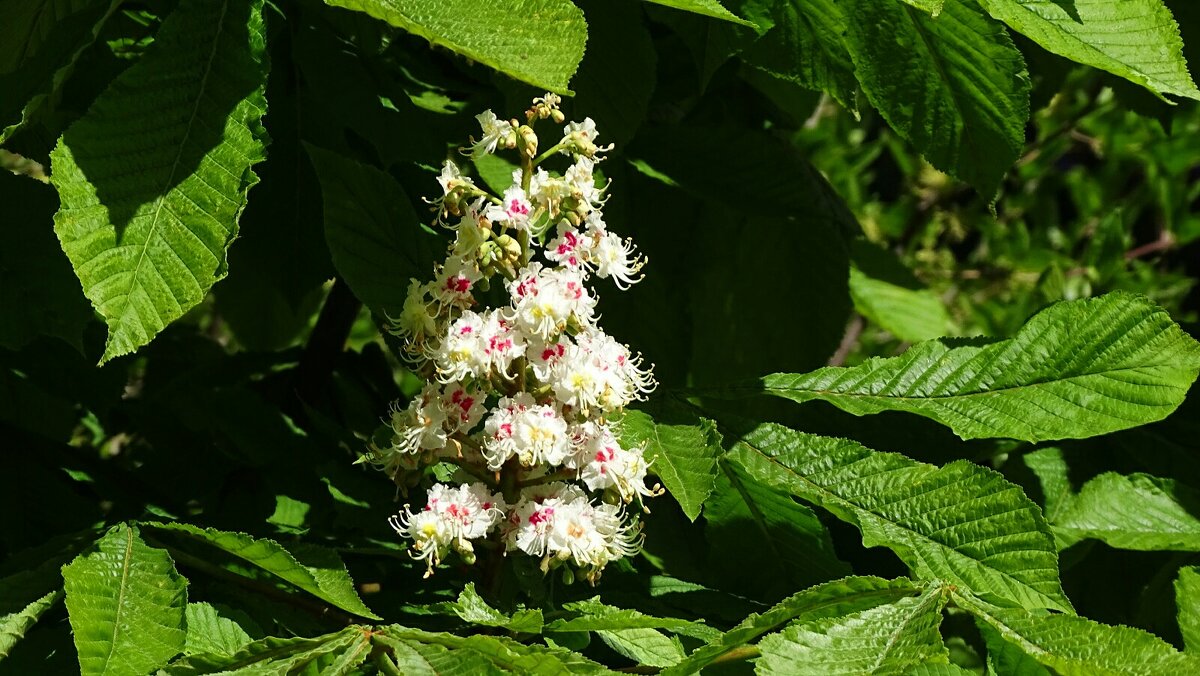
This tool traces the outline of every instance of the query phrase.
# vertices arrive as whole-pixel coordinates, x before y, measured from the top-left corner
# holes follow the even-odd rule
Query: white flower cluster
[[[422,511],[406,510],[390,520],[397,532],[413,541],[413,556],[426,561],[429,573],[452,550],[471,563],[475,558],[474,542],[495,534],[493,549],[538,557],[544,570],[569,563],[593,582],[607,563],[638,551],[641,528],[630,520],[625,505],[663,491],[646,485],[647,462],[641,447],[622,447],[609,421],[631,402],[644,398],[657,384],[639,356],[604,332],[597,322],[597,295],[587,284],[592,278],[611,279],[622,290],[639,281],[644,260],[630,242],[609,231],[602,214],[608,185],[597,186],[594,169],[609,146],[596,146],[597,131],[591,119],[565,125],[562,139],[539,156],[532,124],[539,119],[563,123],[556,96],[547,93],[526,112],[527,124],[502,120],[488,110],[477,117],[483,133],[470,152],[475,158],[504,149],[516,149],[522,163],[502,195],[491,195],[448,160],[438,179],[443,194],[434,201],[438,223],[455,230],[454,242],[431,283],[412,282],[393,330],[401,338],[415,371],[428,382],[407,407],[391,411],[391,443],[374,447],[369,458],[403,486],[414,485],[430,465],[448,461],[480,481],[458,486],[432,485]],[[500,276],[508,302],[487,308],[481,300]],[[565,153],[572,162],[560,176],[539,165]]]

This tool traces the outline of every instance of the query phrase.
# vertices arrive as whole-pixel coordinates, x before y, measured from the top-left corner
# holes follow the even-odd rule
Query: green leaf
[[[197,654],[204,653],[233,655],[253,640],[251,636],[234,620],[223,616],[210,603],[188,603],[185,613],[187,631],[183,653],[188,654]]]
[[[572,119],[594,118],[605,143],[614,143],[620,149],[632,138],[644,121],[655,86],[657,56],[651,35],[644,23],[644,11],[635,3],[616,3],[601,0],[582,4],[588,21],[589,47],[575,79],[578,95],[568,104],[564,103],[564,112]],[[495,192],[500,195],[512,182],[511,169]]]
[[[956,331],[945,305],[937,294],[925,287],[892,253],[860,239],[852,244],[852,263],[849,280],[850,293],[856,310],[868,320],[888,331],[898,339],[911,342],[934,339]]]
[[[893,550],[920,578],[963,586],[989,599],[1030,608],[1052,608],[1069,612],[1073,610],[1059,583],[1057,550],[1039,508],[1018,488],[993,471],[961,460],[940,468],[920,463],[896,454],[874,452],[852,441],[809,435],[772,424],[764,424],[741,434],[728,455],[755,479],[818,505],[860,528],[865,546],[885,546]]]
[[[827,92],[846,109],[857,111],[855,93],[858,87],[851,58],[845,44],[846,20],[844,13],[835,0],[795,0],[779,4],[776,10],[775,26],[756,42],[743,51],[741,58],[746,65],[769,76],[807,88]]]
[[[61,589],[55,589],[32,601],[19,610],[12,612],[7,612],[0,616],[0,660],[8,656],[14,647],[40,618],[47,611],[62,599],[63,593]]]
[[[433,267],[436,238],[421,229],[419,220],[402,188],[391,176],[379,170],[310,145],[305,145],[321,183],[326,237],[335,267],[358,298],[375,312],[398,316],[401,311],[410,279],[428,277]]]
[[[467,584],[459,595],[457,601],[450,605],[451,610],[463,620],[474,624],[504,628],[516,633],[540,633],[544,624],[541,610],[519,610],[509,616],[489,606],[476,591],[474,582]]]
[[[84,50],[93,43],[103,25],[120,3],[115,0],[0,0],[0,15],[5,19],[0,25],[0,90],[5,94],[0,100],[0,145],[6,141],[29,121],[40,106],[60,88],[72,71],[75,63]]]
[[[937,17],[941,11],[944,5],[946,0],[900,0],[907,4],[931,14],[933,17]]]
[[[684,656],[681,646],[657,630],[648,628],[632,628],[634,629],[602,630],[596,632],[602,641],[616,652],[639,664],[654,667],[668,667],[681,661]]]
[[[84,116],[64,133],[51,155],[52,181],[62,201],[54,227],[87,296],[109,324],[109,336],[102,363],[143,346],[168,324],[201,302],[214,282],[226,275],[226,249],[237,233],[237,221],[256,178],[250,167],[264,158],[265,131],[259,122],[267,107],[263,93],[267,72],[260,0],[184,1],[168,16],[148,52],[104,91]]]
[[[977,626],[986,644],[988,676],[1000,675],[1011,676],[1053,676],[1050,672],[1033,658],[1016,645],[1007,641],[992,626],[980,621],[976,621]]]
[[[1174,584],[1178,622],[1186,651],[1194,653],[1200,650],[1200,568],[1194,567],[1182,567]]]
[[[907,672],[907,676],[974,676],[976,672],[968,670],[955,664],[923,664]]]
[[[826,528],[811,509],[795,501],[790,495],[753,480],[738,466],[721,460],[715,490],[704,506],[705,536],[711,554],[707,565],[716,573],[721,573],[720,588],[750,594],[760,598],[778,598],[793,590],[849,574],[849,567],[838,559]],[[747,576],[744,571],[753,566],[758,574]]]
[[[1200,344],[1181,330],[1164,310],[1142,296],[1114,292],[1098,298],[1058,303],[1033,316],[1013,338],[994,342],[941,340],[920,343],[899,357],[869,360],[857,367],[820,369],[809,374],[774,374],[761,380],[764,392],[802,402],[820,398],[856,415],[895,410],[918,414],[947,425],[963,439],[1002,437],[1033,441],[1096,436],[1163,419],[1181,403],[1200,369]]]
[[[1195,515],[1200,507],[1200,492],[1169,479],[1162,479],[1143,474],[1122,475],[1115,473],[1105,473],[1086,482],[1066,507],[1058,511],[1051,524],[1063,547],[1084,539],[1098,539],[1115,548],[1148,551],[1163,550],[1200,551],[1200,520]]]
[[[685,514],[693,521],[699,516],[702,505],[712,492],[717,473],[716,458],[720,450],[720,440],[715,427],[710,421],[700,419],[696,425],[661,424],[642,411],[630,411],[626,413],[619,423],[618,436],[626,448],[645,444],[646,458],[653,463],[651,469],[662,481],[666,488],[681,506]]]
[[[616,673],[584,657],[566,650],[523,644],[514,640],[496,636],[475,635],[464,637],[451,634],[430,632],[393,625],[378,630],[372,639],[386,644],[398,641],[445,647],[451,652],[441,654],[445,657],[427,671],[415,668],[412,673],[475,673],[458,667],[459,657],[457,653],[477,664],[477,656],[482,656],[498,673],[608,675]],[[417,651],[420,656],[431,655],[429,651]]]
[[[1200,671],[1200,660],[1180,652],[1152,634],[1131,627],[1105,625],[1078,616],[1038,613],[1020,609],[999,608],[964,593],[954,591],[952,598],[956,605],[971,613],[1040,664],[1063,676],[1099,676],[1135,674],[1188,674]]]
[[[723,6],[716,0],[645,0],[648,2],[685,11],[750,27],[755,27],[755,24],[738,17]]]
[[[1104,70],[1143,86],[1158,94],[1168,94],[1200,100],[1200,93],[1188,72],[1178,26],[1162,0],[1127,0],[1117,3],[1106,0],[1072,0],[1069,4],[1050,0],[978,0],[986,11],[1049,51],[1072,60]]]
[[[1028,118],[1030,85],[1022,56],[1001,24],[984,15],[973,0],[946,0],[944,9],[936,19],[895,1],[850,0],[842,5],[848,19],[847,43],[863,92],[891,126],[939,169],[972,184],[986,199],[995,195],[1001,179],[1019,155],[1024,143],[1024,125]]]
[[[701,623],[682,619],[654,617],[632,609],[619,608],[600,602],[598,596],[588,600],[564,603],[562,609],[580,615],[567,619],[557,619],[545,626],[546,631],[557,633],[615,631],[627,629],[661,629],[688,636],[712,638],[716,632]]]
[[[183,649],[185,642],[185,609],[187,602],[187,581],[178,574],[170,557],[165,551],[149,547],[141,539],[136,528],[119,524],[98,540],[96,550],[81,555],[62,569],[66,595],[65,599],[82,674],[144,674],[160,667]]]
[[[797,593],[760,614],[753,614],[724,634],[697,650],[672,668],[663,672],[663,676],[682,676],[695,673],[723,655],[748,643],[786,623],[793,621],[808,621],[851,614],[916,595],[921,590],[909,580],[903,579],[891,581],[873,577],[850,577],[825,583]]]
[[[452,674],[498,676],[508,673],[498,667],[484,655],[471,649],[452,649],[442,645],[424,643],[419,641],[402,639],[384,634],[378,634],[372,637],[373,643],[383,649],[378,652],[389,660],[388,666],[395,671],[387,672],[398,676],[441,676],[445,674]]]
[[[941,612],[948,598],[944,589],[934,586],[918,597],[904,599],[846,616],[793,624],[780,633],[767,636],[758,645],[762,654],[756,663],[756,674],[814,675],[900,673],[928,661],[948,662],[948,653],[940,636]]]
[[[183,534],[223,550],[256,566],[345,611],[371,619],[382,619],[365,606],[355,591],[354,584],[340,558],[332,550],[296,542],[286,547],[270,539],[252,537],[243,533],[228,532],[176,522],[168,523],[145,523],[146,527]]]
[[[433,45],[441,46],[534,86],[570,95],[569,82],[583,56],[587,37],[587,25],[581,11],[567,0],[353,0],[325,0],[328,5],[359,11],[426,39]]]
[[[371,645],[368,633],[361,627],[352,626],[334,633],[314,638],[281,638],[269,637],[246,644],[233,654],[207,653],[187,656],[173,663],[159,673],[168,676],[189,676],[214,673],[234,673],[244,676],[271,676],[279,674],[310,673],[303,670],[332,657],[356,664],[364,660]],[[321,674],[346,674],[345,670],[330,670]]]

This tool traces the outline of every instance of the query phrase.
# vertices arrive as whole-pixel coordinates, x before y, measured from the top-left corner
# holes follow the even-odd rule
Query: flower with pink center
[[[557,226],[557,237],[546,244],[545,254],[546,258],[566,268],[578,269],[589,261],[593,244],[593,238],[581,233],[564,220]]]
[[[469,433],[481,419],[486,410],[484,403],[485,395],[481,390],[475,387],[469,388],[460,383],[449,383],[444,389],[441,399],[441,405],[447,416],[447,423],[452,433],[458,431]]]
[[[488,219],[492,221],[505,224],[518,230],[522,230],[528,227],[532,206],[524,190],[518,185],[514,185],[505,190],[501,204],[489,207],[486,213]]]
[[[433,359],[437,368],[439,379],[443,382],[461,381],[469,377],[486,378],[492,362],[485,335],[485,318],[475,312],[467,311],[449,325],[441,343],[433,352]]]
[[[484,349],[488,360],[495,372],[507,378],[509,370],[514,360],[524,355],[526,351],[526,341],[521,332],[517,331],[512,321],[505,317],[503,312],[493,310],[486,313],[483,331]]]

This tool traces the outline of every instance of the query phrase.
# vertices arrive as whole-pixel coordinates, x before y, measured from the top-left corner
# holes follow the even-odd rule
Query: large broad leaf
[[[628,411],[620,421],[618,434],[623,445],[628,447],[644,445],[646,458],[652,462],[651,469],[662,481],[666,488],[679,503],[686,515],[693,521],[699,516],[702,505],[712,492],[717,472],[717,455],[720,451],[720,441],[714,425],[708,420],[698,420],[696,424],[661,424],[643,411]]]
[[[287,548],[272,540],[255,538],[242,533],[227,532],[180,523],[146,523],[147,527],[180,533],[221,549],[254,565],[344,610],[363,617],[381,619],[365,606],[355,591],[354,584],[342,561],[334,551],[314,546],[295,544]]]
[[[587,25],[581,11],[567,0],[336,0],[325,0],[329,5],[360,11],[428,40],[434,45],[441,46],[535,86],[562,93],[570,93],[569,82],[583,56],[587,37]]]
[[[804,434],[770,423],[742,432],[729,455],[744,467],[752,478],[788,491],[859,527],[865,546],[885,546],[893,550],[920,578],[960,585],[996,602],[1032,608],[1052,608],[1069,612],[1073,610],[1059,583],[1057,549],[1039,508],[1016,486],[1005,481],[998,473],[962,460],[939,468],[894,454],[874,452],[852,441]]]
[[[980,4],[994,17],[1030,38],[1047,50],[1078,62],[1102,69],[1141,85],[1155,92],[1200,99],[1200,93],[1188,72],[1178,26],[1162,0],[1072,0],[1068,2],[1049,0],[979,0]]]
[[[754,24],[738,17],[723,6],[716,0],[645,0],[653,3],[686,11],[705,16],[748,26],[754,26]]]
[[[1115,548],[1138,550],[1161,550],[1200,551],[1200,519],[1196,515],[1200,509],[1200,492],[1169,479],[1162,479],[1143,474],[1122,475],[1114,473],[1106,473],[1089,480],[1065,506],[1057,511],[1051,523],[1062,547],[1083,539],[1098,539]]]
[[[663,668],[679,663],[685,656],[680,644],[672,640],[658,630],[649,628],[635,628],[634,629],[602,630],[596,632],[602,641],[616,652],[641,665]]]
[[[1124,293],[1115,293],[1094,299],[1058,303],[1037,314],[1011,339],[981,344],[949,340],[922,342],[899,357],[870,360],[857,367],[820,369],[808,374],[775,374],[762,379],[761,391],[799,401],[825,400],[857,416],[894,409],[925,416],[949,426],[963,439],[1003,437],[1034,441],[1095,436],[1159,420],[1171,413],[1182,401],[1200,369],[1200,344],[1180,329],[1165,311],[1144,297]]]
[[[774,27],[740,55],[746,65],[770,76],[811,89],[826,91],[843,106],[856,111],[855,93],[858,87],[851,58],[844,41],[846,19],[836,0],[794,0],[777,5]]]
[[[910,581],[902,579],[892,581],[871,577],[850,577],[825,583],[795,594],[760,614],[752,614],[739,624],[690,655],[683,661],[664,672],[664,676],[682,676],[695,673],[719,658],[792,621],[810,621],[847,615],[915,596],[921,590]]]
[[[902,673],[926,662],[948,662],[948,653],[940,635],[941,611],[947,600],[947,591],[935,585],[919,597],[902,599],[891,603],[845,616],[793,624],[780,633],[765,637],[759,644],[761,656],[756,663],[756,674],[811,675]]]
[[[267,108],[263,93],[267,70],[260,0],[186,0],[169,15],[145,55],[106,89],[82,118],[67,130],[52,153],[52,182],[59,192],[61,207],[55,218],[55,229],[87,296],[108,322],[109,336],[102,362],[137,349],[202,300],[214,282],[226,275],[226,249],[236,235],[238,218],[256,178],[250,166],[263,159],[265,132],[259,121]]]
[[[84,554],[63,568],[67,607],[82,674],[144,674],[160,667],[183,649],[185,642],[185,608],[187,604],[187,582],[177,572],[170,557],[165,551],[147,546],[133,527],[120,524],[98,541],[96,551]]]
[[[115,0],[0,0],[0,48],[0,90],[4,93],[0,100],[0,145],[26,124],[43,101],[63,84],[82,52],[92,44],[104,23],[120,3]]]
[[[1062,676],[1069,676],[1191,674],[1200,673],[1200,659],[1179,652],[1162,640],[1142,630],[1121,626],[1109,626],[1076,616],[1029,612],[1025,610],[995,607],[961,591],[951,594],[955,604],[971,613],[1009,642],[1041,664]]]
[[[1184,641],[1185,649],[1194,653],[1200,650],[1200,570],[1195,567],[1184,567],[1179,570],[1179,574],[1174,584],[1178,623]]]
[[[173,663],[161,673],[171,676],[188,676],[213,673],[231,673],[261,676],[297,673],[318,673],[336,675],[355,673],[347,670],[364,661],[370,649],[369,633],[361,627],[352,626],[335,633],[313,638],[281,638],[269,637],[247,644],[231,655],[220,653],[206,653],[189,656]],[[346,668],[339,670],[330,667],[339,662]],[[326,667],[327,671],[317,669],[318,665]]]
[[[898,259],[894,253],[880,248],[861,238],[852,242],[849,286],[855,309],[868,320],[893,334],[897,339],[913,342],[938,338],[955,332],[955,327],[944,304],[937,294],[923,285]]]
[[[937,18],[895,1],[850,0],[842,5],[848,19],[847,43],[861,87],[869,99],[894,129],[911,142],[934,166],[973,185],[984,197],[993,197],[1007,168],[1017,159],[1024,142],[1024,125],[1028,118],[1030,85],[1022,56],[1002,25],[986,16],[972,0],[948,0]]]
[[[222,615],[211,603],[188,603],[185,614],[187,631],[184,649],[185,654],[201,654],[205,653],[231,655],[236,653],[252,641],[251,637],[237,621]]]
[[[755,481],[733,463],[721,461],[715,490],[704,506],[705,536],[710,552],[708,567],[712,573],[719,576],[720,588],[761,598],[779,598],[794,590],[849,574],[849,567],[838,559],[826,528],[810,508],[797,502],[790,494]],[[749,566],[755,568],[759,574],[748,576],[744,573]]]
[[[432,275],[436,239],[421,229],[419,220],[402,188],[390,175],[376,169],[310,145],[307,149],[321,184],[326,237],[335,267],[358,298],[375,312],[398,316],[411,278],[425,278]]]

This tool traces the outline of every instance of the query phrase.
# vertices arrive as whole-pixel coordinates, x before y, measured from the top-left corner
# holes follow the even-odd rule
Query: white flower
[[[514,131],[511,122],[505,120],[501,120],[489,109],[475,117],[480,124],[482,132],[482,138],[473,146],[472,157],[477,158],[485,154],[493,153],[501,143],[507,143],[508,139],[514,135]]]
[[[484,453],[489,469],[499,470],[510,457],[517,457],[520,463],[528,468],[542,465],[559,466],[572,455],[568,424],[553,406],[537,404],[530,394],[522,392],[511,398],[502,398],[497,408],[485,423]]]
[[[406,343],[411,347],[423,344],[426,338],[438,332],[436,313],[430,313],[432,302],[429,293],[429,287],[414,279],[410,281],[405,301],[399,318],[393,321],[393,328],[396,333],[406,339]]]
[[[576,158],[575,163],[566,170],[564,178],[566,183],[585,211],[589,211],[603,206],[603,189],[597,188],[595,184],[594,171],[595,160],[586,156],[581,155]]]
[[[532,175],[527,197],[537,206],[545,209],[552,214],[556,214],[563,199],[571,195],[572,189],[563,179],[552,176],[543,169],[539,168]],[[514,183],[520,184],[520,176],[515,176]]]
[[[463,176],[458,166],[450,160],[445,160],[442,170],[437,180],[443,191],[443,196],[448,194],[455,188],[461,185],[475,186],[471,178]]]
[[[605,375],[605,386],[597,404],[607,411],[617,410],[636,400],[641,400],[657,386],[651,368],[643,369],[641,354],[632,355],[628,347],[618,342],[598,328],[585,331],[575,338],[577,345],[594,359]]]
[[[486,354],[492,367],[499,374],[506,377],[509,369],[514,360],[524,355],[526,350],[526,342],[524,336],[514,328],[513,323],[500,312],[493,310],[486,313],[483,331],[483,336]]]
[[[537,339],[530,343],[526,352],[527,360],[534,373],[535,378],[544,383],[549,383],[554,366],[564,357],[567,348],[573,345],[569,337],[563,335],[558,338],[557,342],[550,343]]]
[[[596,356],[577,345],[570,345],[550,370],[550,382],[556,397],[562,403],[585,412],[600,405],[606,398],[606,388],[611,387],[609,376],[604,366]]]
[[[433,511],[423,511],[413,514],[406,507],[404,512],[389,518],[389,523],[398,534],[413,540],[413,546],[409,554],[416,560],[426,560],[427,570],[424,577],[432,575],[434,569],[444,557],[454,537],[451,524]]]
[[[594,245],[594,238],[588,236],[581,233],[568,222],[564,220],[557,226],[557,237],[547,243],[545,251],[546,258],[562,266],[574,269],[582,267],[590,258],[592,249]]]
[[[638,496],[652,497],[662,492],[660,487],[649,488],[645,484],[645,476],[649,465],[644,458],[644,450],[641,446],[624,450],[607,424],[588,422],[579,426],[572,436],[575,453],[573,464],[580,469],[580,477],[591,490],[614,490],[624,502],[630,502]]]
[[[501,205],[491,205],[485,214],[490,221],[505,223],[517,230],[522,230],[528,227],[530,214],[532,210],[532,206],[523,189],[518,185],[514,185],[505,190]]]
[[[544,558],[543,569],[552,560],[570,562],[585,571],[589,580],[594,581],[608,562],[638,552],[640,540],[636,531],[624,523],[624,514],[620,507],[607,504],[592,505],[577,489],[561,488],[565,484],[549,484],[551,492],[539,496],[526,489],[510,514],[504,535],[507,550],[520,550],[532,556]]]
[[[468,307],[474,303],[471,291],[473,286],[483,275],[476,264],[463,258],[452,256],[446,262],[431,289],[437,301],[443,306]]]
[[[547,538],[553,526],[553,520],[557,509],[562,505],[581,500],[586,501],[586,495],[577,486],[560,482],[551,482],[522,489],[520,498],[509,514],[503,535],[507,551],[520,550],[532,556],[541,557],[546,555]]]
[[[441,407],[439,394],[436,386],[432,383],[428,383],[419,395],[413,398],[408,407],[401,409],[393,405],[390,422],[393,432],[393,448],[395,452],[406,454],[415,454],[425,450],[436,450],[445,447],[447,436],[445,425],[447,418]]]
[[[468,554],[473,551],[471,540],[483,537],[503,520],[507,507],[501,495],[492,494],[483,484],[476,483],[455,488],[437,483],[429,489],[425,509],[413,514],[407,505],[403,512],[390,518],[389,522],[397,533],[414,541],[413,550],[409,552],[415,559],[427,561],[426,577],[432,574],[433,569],[442,559],[451,547],[463,554]]]
[[[612,277],[618,288],[624,290],[644,278],[639,273],[645,262],[645,258],[636,252],[636,248],[630,239],[623,240],[614,233],[606,232],[596,238],[594,247],[590,252],[589,260],[592,264],[598,277],[603,278]]]
[[[485,396],[483,392],[477,388],[469,388],[459,383],[450,383],[444,389],[441,398],[441,405],[446,414],[448,426],[452,432],[460,431],[467,434],[481,420],[486,410],[484,403]]]
[[[582,273],[576,270],[563,269],[555,270],[545,270],[535,263],[521,271],[509,287],[513,302],[512,315],[517,327],[529,335],[548,340],[565,330],[572,319],[580,326],[591,326],[596,300],[585,287]]]
[[[440,380],[444,382],[461,381],[469,377],[483,378],[487,376],[491,362],[484,333],[485,322],[483,316],[471,311],[466,311],[456,320],[449,325],[441,344],[432,352]]]

